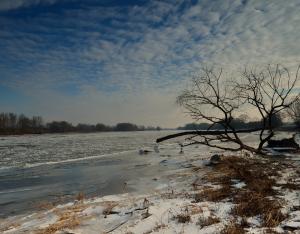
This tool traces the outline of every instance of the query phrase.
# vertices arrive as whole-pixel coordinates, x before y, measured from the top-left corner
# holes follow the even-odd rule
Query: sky
[[[193,74],[198,71],[203,64],[215,65],[231,71],[238,71],[242,66],[276,63],[292,66],[299,63],[300,39],[300,1],[296,0],[248,0],[160,0],[43,0],[0,0],[0,112],[12,112],[43,116],[46,121],[55,120],[65,120],[75,123],[103,123],[112,125],[121,122],[132,122],[137,124],[167,127],[176,127],[192,121],[176,103],[176,98],[185,87]]]

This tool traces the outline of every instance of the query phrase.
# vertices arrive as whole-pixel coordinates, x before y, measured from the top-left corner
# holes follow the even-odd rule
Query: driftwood
[[[244,129],[240,130],[232,131],[226,130],[228,131],[222,130],[203,130],[187,131],[178,133],[165,136],[157,139],[156,142],[159,143],[170,139],[175,138],[182,136],[189,135],[217,135],[235,133],[249,133],[257,131],[259,131],[262,129]]]

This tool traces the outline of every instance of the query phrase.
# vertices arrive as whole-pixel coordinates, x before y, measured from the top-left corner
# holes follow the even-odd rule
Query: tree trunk
[[[258,129],[245,129],[233,131],[217,130],[204,130],[186,131],[182,132],[165,136],[157,139],[156,142],[159,143],[164,141],[182,136],[189,135],[219,135],[227,133],[249,133],[262,130],[261,128],[256,128]]]

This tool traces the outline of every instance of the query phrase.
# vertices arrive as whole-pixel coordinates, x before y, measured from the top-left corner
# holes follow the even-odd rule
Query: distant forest
[[[231,120],[231,126],[232,126],[236,129],[257,129],[261,128],[263,124],[262,121],[249,121],[249,119],[246,115],[242,115],[242,116]],[[179,130],[207,130],[212,125],[208,123],[189,123],[185,125],[185,126],[176,128]],[[281,115],[273,115],[272,123],[274,128],[284,127],[288,127],[287,126],[283,126],[283,122],[280,116]],[[217,124],[210,128],[210,130],[219,130],[223,128],[222,124]]]
[[[157,127],[147,126],[147,127],[138,125],[131,123],[119,123],[114,126],[111,126],[100,123],[94,125],[92,124],[86,124],[80,123],[76,125],[66,121],[54,121],[45,123],[42,117],[38,116],[28,117],[23,114],[18,115],[13,113],[0,113],[0,135],[27,134],[57,133],[79,132],[80,133],[102,132],[119,131],[143,131],[150,130],[152,131],[161,130],[162,128],[158,126]],[[263,125],[261,121],[248,121],[249,117],[243,116],[232,120],[232,126],[238,129],[253,129],[259,128]],[[207,123],[189,123],[181,127],[178,127],[177,130],[207,130],[211,126]],[[290,128],[284,125],[279,115],[274,115],[272,121],[275,126],[273,127]],[[220,124],[212,127],[210,130],[217,130],[222,129],[222,125]],[[296,127],[299,129],[300,125]]]
[[[139,126],[135,124],[129,123],[119,123],[114,126],[110,126],[99,123],[95,125],[89,124],[77,124],[75,127],[73,124],[66,121],[53,121],[48,123],[44,123],[43,118],[39,116],[28,117],[23,114],[18,115],[14,113],[0,113],[0,134],[4,135],[21,134],[31,134],[54,133],[81,132],[85,133],[92,132],[98,132],[121,131],[134,131],[157,130],[161,130],[161,127],[151,127]]]

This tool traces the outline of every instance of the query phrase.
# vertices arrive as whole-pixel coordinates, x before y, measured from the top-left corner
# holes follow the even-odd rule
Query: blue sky
[[[300,9],[300,2],[296,0],[249,1],[215,0],[168,0],[164,1],[84,0],[0,0],[0,111],[10,111],[32,115],[42,115],[47,120],[60,120],[65,119],[75,123],[81,122],[114,124],[118,122],[125,121],[148,125],[161,125],[167,127],[174,127],[190,121],[189,117],[174,103],[179,91],[185,88],[188,80],[203,64],[213,64],[224,67],[231,71],[246,65],[254,65],[272,63],[281,63],[292,66],[299,63]]]

